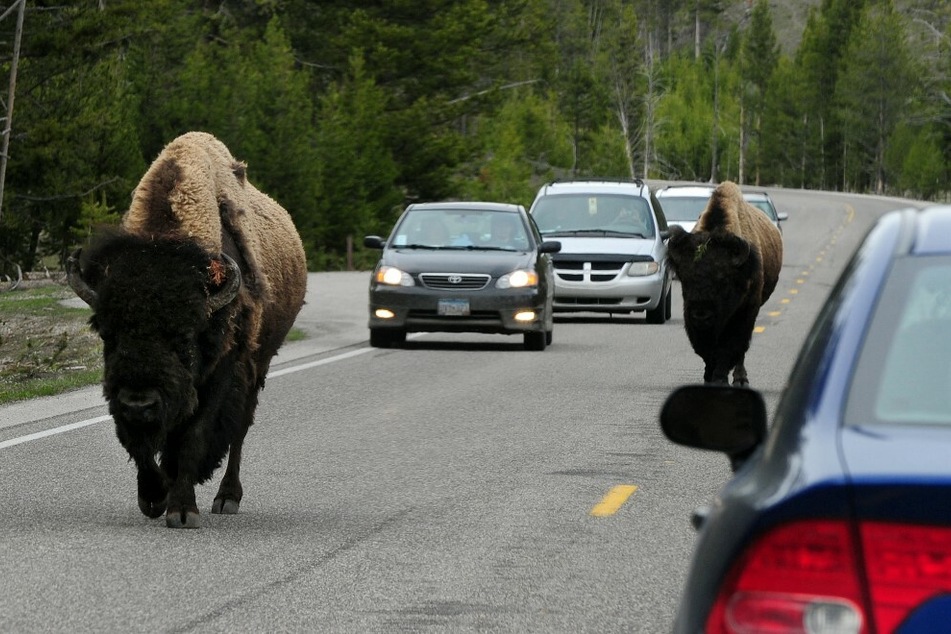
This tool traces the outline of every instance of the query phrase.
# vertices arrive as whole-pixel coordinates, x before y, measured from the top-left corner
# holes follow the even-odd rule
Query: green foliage
[[[559,118],[554,101],[536,93],[511,91],[496,115],[481,122],[477,136],[479,147],[478,157],[472,161],[472,167],[461,180],[460,191],[466,199],[493,200],[517,203],[528,206],[532,201],[539,181],[552,180],[556,168],[568,168],[571,164],[570,130]]]
[[[905,45],[906,27],[903,18],[895,12],[889,1],[869,6],[851,36],[835,93],[838,117],[842,124],[843,139],[849,155],[843,167],[847,181],[851,188],[884,193],[886,181],[885,158],[887,143],[902,118],[913,105],[914,83],[917,73],[911,56]]]
[[[885,159],[888,173],[898,175],[898,186],[902,192],[919,199],[931,199],[938,196],[946,185],[948,177],[948,169],[943,157],[938,130],[931,126],[925,126],[917,130],[907,125],[899,125],[891,137]]]
[[[319,109],[319,123],[316,136],[320,169],[318,176],[319,189],[322,193],[318,200],[318,222],[299,227],[311,254],[320,254],[325,268],[342,268],[348,236],[356,242],[365,234],[386,234],[398,214],[402,195],[396,184],[398,169],[386,142],[388,132],[385,126],[386,97],[373,80],[365,73],[363,60],[358,56],[351,61],[351,74],[343,81],[331,87],[321,101]]]
[[[626,177],[646,172],[660,179],[720,180],[741,178],[791,186],[908,192],[925,197],[946,197],[951,138],[946,94],[951,93],[951,12],[945,3],[917,0],[822,0],[814,5],[793,56],[780,55],[775,34],[791,27],[774,22],[788,0],[759,0],[754,4],[711,0],[360,0],[315,3],[310,0],[250,0],[198,3],[181,0],[83,0],[45,4],[27,14],[0,223],[0,274],[65,257],[100,222],[115,222],[149,163],[171,139],[188,130],[205,130],[219,136],[248,167],[249,180],[289,209],[305,241],[311,269],[365,266],[375,255],[354,247],[365,233],[386,234],[405,202],[465,197],[529,202],[540,181],[582,175]],[[0,41],[12,42],[14,20],[0,21]],[[0,49],[0,60],[8,70],[10,50]]]

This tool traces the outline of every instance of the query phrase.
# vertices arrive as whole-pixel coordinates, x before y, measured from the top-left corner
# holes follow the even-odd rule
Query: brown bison
[[[759,309],[775,289],[782,264],[783,246],[781,234],[764,213],[745,202],[737,184],[726,181],[716,188],[692,232],[688,233],[678,226],[671,226],[668,244],[668,258],[682,286],[685,328],[693,350],[705,361],[704,381],[710,383],[727,383],[732,368],[734,385],[749,385],[744,362]]]
[[[245,179],[245,164],[236,161],[221,141],[206,133],[190,132],[168,143],[139,183],[120,228],[98,234],[87,249],[77,251],[67,262],[69,284],[94,311],[89,322],[105,343],[103,388],[119,439],[138,468],[138,506],[149,518],[165,515],[168,528],[199,528],[194,485],[206,482],[228,454],[228,465],[212,506],[212,513],[236,514],[243,494],[239,474],[243,442],[251,424],[269,365],[302,306],[306,287],[306,263],[301,241],[288,212]]]

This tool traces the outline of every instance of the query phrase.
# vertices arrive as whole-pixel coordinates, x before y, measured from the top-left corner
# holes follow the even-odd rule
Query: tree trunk
[[[742,98],[740,101],[740,116],[739,139],[739,150],[738,175],[737,184],[741,185],[744,184],[745,172],[746,133],[745,114],[745,104]]]

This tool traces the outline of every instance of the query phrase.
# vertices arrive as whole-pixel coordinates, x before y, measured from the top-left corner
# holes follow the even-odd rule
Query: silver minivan
[[[558,240],[562,246],[561,251],[553,256],[555,277],[554,312],[644,313],[648,323],[661,324],[670,319],[672,275],[667,262],[665,241],[669,235],[666,218],[650,187],[642,181],[583,180],[579,181],[557,181],[541,187],[530,209],[530,213],[545,240]]]

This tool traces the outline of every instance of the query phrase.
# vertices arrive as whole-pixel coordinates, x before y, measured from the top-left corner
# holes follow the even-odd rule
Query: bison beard
[[[86,249],[80,250],[66,261],[70,285],[94,310],[90,323],[103,340],[104,366],[103,391],[116,426],[117,437],[138,469],[138,507],[148,518],[165,517],[168,528],[199,528],[195,486],[207,482],[228,455],[227,467],[212,506],[212,513],[236,514],[243,495],[239,474],[244,439],[251,425],[268,367],[301,308],[306,284],[306,269],[301,242],[285,210],[244,181],[244,171],[213,136],[191,132],[169,145],[140,184],[123,228],[100,232]],[[185,186],[207,193],[213,207],[186,207],[198,197],[177,195]],[[200,227],[203,218],[209,229],[201,242],[180,227]],[[208,155],[222,163],[217,171],[213,161],[190,160]],[[253,234],[257,217],[266,231]],[[149,220],[155,209],[161,213],[157,220]]]
[[[725,182],[716,189],[693,232],[689,233],[678,226],[671,226],[668,244],[669,260],[681,283],[684,302],[684,319],[687,335],[693,349],[704,361],[704,383],[728,383],[731,369],[734,385],[749,386],[745,362],[758,312],[776,286],[782,261],[782,239],[778,231],[761,212],[745,202],[739,189],[734,183]]]

